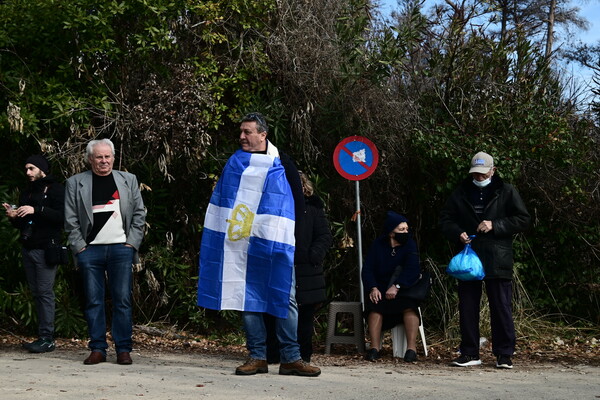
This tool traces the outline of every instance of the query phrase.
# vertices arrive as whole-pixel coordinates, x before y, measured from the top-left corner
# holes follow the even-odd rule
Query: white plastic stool
[[[407,349],[407,343],[404,326],[403,324],[399,324],[392,328],[393,354],[394,357],[404,357],[405,353]],[[419,329],[421,340],[423,346],[425,357],[428,353],[426,341],[423,324],[423,320],[420,307],[418,307],[420,322]]]

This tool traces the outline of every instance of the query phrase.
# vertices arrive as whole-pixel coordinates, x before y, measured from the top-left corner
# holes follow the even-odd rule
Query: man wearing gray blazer
[[[108,346],[106,339],[105,298],[105,274],[108,278],[108,287],[112,303],[112,326],[111,331],[117,355],[117,364],[128,365],[132,363],[130,355],[132,348],[132,264],[138,260],[138,251],[143,238],[146,214],[138,182],[135,175],[113,169],[115,155],[114,144],[108,139],[90,141],[86,149],[87,157],[91,170],[70,177],[65,183],[65,230],[68,234],[69,243],[82,277],[85,299],[85,313],[90,339],[89,346],[91,353],[83,362],[88,365],[95,364],[106,361],[106,350]]]

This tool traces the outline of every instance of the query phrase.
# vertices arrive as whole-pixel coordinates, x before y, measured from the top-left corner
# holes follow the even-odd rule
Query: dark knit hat
[[[38,168],[46,174],[48,174],[50,169],[50,167],[49,163],[45,157],[41,155],[33,155],[29,157],[28,157],[25,163],[26,164],[32,164]]]
[[[384,224],[384,234],[388,234],[394,230],[400,223],[404,222],[408,223],[408,222],[407,218],[393,211],[388,211],[386,215],[386,218]]]

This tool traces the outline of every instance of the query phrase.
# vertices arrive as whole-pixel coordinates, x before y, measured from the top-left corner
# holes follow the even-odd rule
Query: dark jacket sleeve
[[[333,239],[330,231],[329,224],[324,211],[322,208],[316,208],[313,224],[313,233],[312,242],[310,246],[310,261],[315,265],[322,265],[328,251],[331,246]]]
[[[302,189],[302,186],[298,170],[295,164],[291,158],[286,154],[280,152],[280,158],[286,174],[286,177],[290,186],[294,200],[296,220],[297,222],[303,215],[305,210],[304,197]]]
[[[363,285],[364,290],[368,293],[373,287],[377,287],[377,281],[375,275],[374,266],[377,261],[376,257],[377,253],[380,249],[380,247],[376,239],[371,245],[364,262],[363,268],[361,274]]]
[[[505,203],[507,208],[505,217],[498,218],[492,220],[493,228],[496,236],[504,237],[525,231],[529,226],[531,221],[531,217],[527,210],[523,201],[516,189],[511,184],[505,184],[504,191],[505,189],[506,196]]]
[[[456,189],[447,200],[440,213],[439,225],[441,230],[444,235],[450,242],[455,243],[460,242],[460,235],[468,230],[457,223],[463,219],[461,209],[458,203],[461,197],[459,193],[460,189]]]

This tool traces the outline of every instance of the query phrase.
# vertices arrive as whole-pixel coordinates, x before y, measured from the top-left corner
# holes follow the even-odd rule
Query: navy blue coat
[[[373,242],[369,250],[363,266],[362,274],[362,278],[364,290],[368,293],[373,287],[377,287],[382,294],[385,293],[390,286],[390,280],[397,266],[402,265],[402,271],[394,283],[403,286],[411,286],[418,280],[420,272],[420,266],[419,255],[416,242],[411,238],[403,245],[398,246],[392,249],[388,234],[379,237]]]

